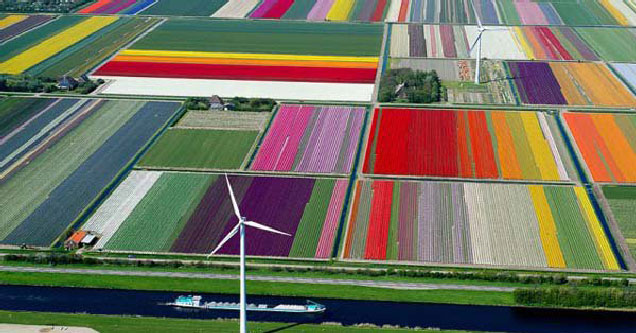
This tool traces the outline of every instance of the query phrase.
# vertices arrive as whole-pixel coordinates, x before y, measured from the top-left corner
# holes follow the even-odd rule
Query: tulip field
[[[9,15],[4,18],[0,20],[0,43],[12,38],[33,28],[40,25],[50,21],[55,18],[55,16],[47,15]]]
[[[566,181],[571,179],[572,167],[553,119],[543,113],[498,111],[435,110],[427,109],[396,109],[385,108],[376,110],[366,150],[364,172],[369,174],[406,175],[458,178],[526,180]]]
[[[636,25],[636,14],[627,2],[622,0],[580,1],[546,0],[477,0],[473,1],[459,0],[393,0],[385,20],[392,22],[475,24],[474,10],[477,12],[484,24],[535,25],[613,25],[632,26]]]
[[[594,181],[599,182],[626,183],[636,183],[636,115],[630,114],[588,113],[571,113],[563,113],[563,117],[567,123],[573,136],[579,151]]]
[[[121,14],[134,15],[143,11],[157,2],[157,0],[99,0],[88,6],[84,7],[77,11],[78,13],[87,14]]]
[[[230,201],[224,177],[217,174],[144,171],[133,171],[84,225],[82,230],[89,230],[102,235],[96,247],[110,250],[117,250],[151,252],[209,253],[216,245],[237,223]],[[250,219],[291,234],[292,237],[273,234],[248,227],[246,231],[246,251],[248,255],[259,256],[320,258],[330,258],[342,210],[347,184],[346,180],[249,176],[230,176],[229,180],[233,186],[241,212]],[[238,238],[233,238],[218,253],[233,255],[238,254]]]
[[[363,107],[303,105],[282,104],[251,166],[251,170],[276,171],[290,171],[306,173],[333,173],[344,174],[350,172],[359,139],[363,121],[366,111]]]
[[[121,93],[123,89],[118,86],[117,78],[169,78],[186,79],[195,86],[197,80],[209,83],[216,87],[225,86],[227,94],[222,90],[216,92],[224,96],[235,96],[330,100],[339,100],[327,95],[324,86],[350,91],[354,99],[370,100],[377,70],[379,50],[382,33],[380,26],[370,25],[355,26],[334,24],[330,25],[286,22],[254,21],[169,20],[108,62],[103,65],[94,73],[94,77],[113,78],[116,82],[104,93]],[[162,80],[149,80],[143,95],[161,95]],[[267,89],[275,86],[279,89]]]
[[[619,80],[605,64],[596,63],[554,62],[506,62],[509,72],[513,79],[521,103],[528,104],[557,104],[580,105],[591,105],[611,107],[629,107],[636,104],[636,98],[626,85]]]
[[[19,74],[25,71],[31,67],[51,57],[105,27],[117,21],[117,17],[105,17],[95,16],[82,21],[75,25],[48,38],[33,46],[28,48],[11,58],[0,63],[0,73],[11,74]]]
[[[100,196],[104,188],[124,169],[160,128],[164,127],[180,107],[179,103],[132,101],[107,101],[99,99],[35,99],[10,98],[0,101],[1,134],[0,149],[2,164],[0,171],[0,204],[4,212],[0,216],[0,244],[25,244],[47,247],[73,222],[77,219],[87,206]]]
[[[347,259],[482,265],[490,266],[572,268],[603,270],[617,270],[619,267],[609,242],[584,187],[504,184],[416,182],[380,180],[367,180],[358,182],[342,257]]]
[[[10,26],[0,31],[0,39],[7,38],[6,42],[0,45],[0,73],[13,74],[18,74],[22,73],[34,76],[42,76],[56,78],[66,74],[77,77],[84,74],[118,49],[135,38],[140,33],[158,22],[158,19],[142,18],[94,16],[90,17],[74,16],[60,16],[56,18],[52,16],[34,15],[20,22]],[[29,23],[30,27],[17,27],[22,23]]]
[[[553,26],[527,26],[525,27],[512,27],[502,30],[492,30],[483,34],[482,57],[489,59],[516,60],[543,60],[636,61],[636,34],[632,31],[622,28],[592,28]],[[476,52],[470,53],[470,47],[479,33],[476,26],[397,24],[392,26],[391,41],[391,57],[474,58]]]
[[[622,78],[625,83],[630,87],[632,91],[636,91],[636,64],[632,63],[616,63],[611,65],[613,69],[617,72],[618,76]]]

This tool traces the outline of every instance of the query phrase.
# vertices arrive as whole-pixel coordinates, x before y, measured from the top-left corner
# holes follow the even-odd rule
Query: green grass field
[[[575,29],[578,34],[595,50],[602,60],[609,61],[632,62],[636,62],[636,36],[633,30],[618,28],[600,28],[580,27]]]
[[[633,216],[636,216],[636,187],[628,186],[604,186],[602,189],[605,196],[609,204],[613,214],[618,224],[622,234],[626,241],[632,255],[632,256],[636,258],[636,221]]]
[[[379,288],[352,286],[326,285],[252,281],[247,280],[246,287],[251,295],[293,296],[313,298],[326,298],[360,300],[462,304],[497,305],[514,305],[514,300],[512,292],[475,291],[469,290],[399,290]],[[238,294],[239,286],[237,280],[225,280],[169,277],[143,277],[47,273],[0,272],[0,284],[17,285],[58,286],[116,289],[155,290],[162,291]]]
[[[230,52],[247,53],[346,56],[380,56],[383,29],[381,25],[360,24],[322,23],[268,21],[242,21],[190,19],[171,19],[131,46],[133,49]]]
[[[235,320],[193,320],[158,318],[135,318],[120,316],[114,316],[83,314],[75,314],[40,312],[18,312],[0,311],[0,323],[28,325],[50,325],[61,326],[90,327],[102,333],[187,333],[210,332],[237,332],[239,323]],[[349,326],[345,328],[341,326],[333,325],[294,324],[284,323],[266,323],[248,322],[248,328],[250,332],[346,332],[362,333],[367,332],[412,332],[412,330],[402,329],[393,329],[373,327],[359,327]],[[434,329],[433,331],[443,333],[460,332],[456,331],[438,330]]]
[[[159,15],[182,16],[209,16],[217,11],[229,1],[225,0],[189,0],[185,1],[181,0],[161,0],[142,12],[143,15]]]
[[[160,137],[157,142],[140,161],[139,165],[145,167],[211,169],[236,169],[240,168],[258,135],[258,131],[205,130],[193,129],[170,129]]]

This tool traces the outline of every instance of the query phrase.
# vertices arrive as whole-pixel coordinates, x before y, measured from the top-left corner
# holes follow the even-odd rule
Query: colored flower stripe
[[[595,181],[602,182],[636,182],[636,172],[633,167],[636,162],[636,149],[633,144],[634,140],[632,136],[636,130],[633,124],[633,116],[628,116],[608,114],[583,114],[565,113],[564,117],[570,128],[579,149]]]
[[[588,226],[597,246],[597,249],[603,260],[606,269],[614,270],[618,270],[619,268],[618,264],[611,247],[599,220],[596,215],[593,208],[588,195],[583,187],[575,187],[574,190],[580,204],[582,208],[583,214],[588,222]]]
[[[521,117],[523,121],[525,131],[531,147],[535,162],[541,175],[541,179],[546,180],[558,180],[560,179],[555,161],[552,153],[545,139],[535,114],[529,113],[522,113]]]
[[[311,82],[335,82],[358,83],[371,83],[375,81],[376,70],[363,68],[339,68],[305,67],[269,66],[212,65],[204,64],[149,63],[137,62],[110,62],[99,68],[95,75],[110,76],[127,76],[150,77],[208,79],[246,80],[265,81],[288,81]]]
[[[115,57],[110,61],[135,62],[149,62],[172,63],[212,64],[221,65],[241,65],[264,66],[285,66],[308,67],[360,68],[369,68],[373,69],[377,68],[377,64],[369,62],[355,62],[321,61],[299,60],[272,60],[250,59],[214,58],[180,57],[141,56],[124,56],[120,55]]]
[[[540,233],[541,241],[546,258],[548,267],[559,268],[565,268],[566,266],[560,247],[557,236],[557,232],[554,219],[550,207],[548,203],[542,186],[536,185],[529,185],[528,189],[531,195],[538,220]]]
[[[293,0],[264,0],[261,4],[250,16],[252,18],[262,18],[279,19],[287,12],[294,2]]]
[[[352,206],[350,215],[351,217],[348,224],[348,228],[343,253],[344,258],[351,257],[353,244],[352,242],[354,238],[354,233],[356,229],[357,218],[360,204],[361,200],[362,186],[362,182],[358,181],[356,187],[353,204]]]
[[[326,258],[330,257],[339,223],[344,201],[348,182],[345,180],[337,180],[334,186],[323,227],[315,254],[315,258]]]
[[[284,104],[279,110],[272,126],[264,140],[251,167],[254,170],[288,171],[324,173],[347,173],[351,168],[364,113],[364,108],[335,107],[304,105],[290,105]]]
[[[240,53],[211,52],[199,51],[182,51],[160,50],[150,50],[128,49],[120,52],[119,55],[132,56],[146,56],[169,57],[186,58],[190,57],[199,58],[237,59],[277,60],[294,61],[326,61],[349,62],[365,62],[378,63],[379,57],[360,57],[338,56],[324,56],[302,55],[268,54]]]
[[[388,237],[388,233],[391,213],[391,205],[393,186],[393,182],[385,181],[376,181],[374,184],[374,192],[372,202],[370,219],[364,258],[381,260],[386,258],[386,253]]]
[[[351,11],[355,0],[335,0],[334,4],[329,11],[326,16],[326,20],[333,21],[344,21],[348,20]]]
[[[56,54],[104,27],[119,19],[116,17],[101,17],[97,16],[89,18],[70,28],[65,30],[38,44],[26,50],[12,58],[0,64],[0,73],[14,74],[18,74]]]
[[[570,179],[559,158],[553,135],[549,126],[541,124],[536,113],[526,112],[516,112],[397,109],[383,109],[376,112],[367,145],[364,172],[369,173],[396,175],[415,175],[449,177],[553,180],[554,181]]]
[[[513,135],[506,121],[506,114],[503,112],[492,112],[491,116],[497,140],[499,159],[501,163],[502,176],[507,179],[523,179],[521,168],[517,156],[516,148],[514,142]]]
[[[0,29],[4,29],[14,24],[18,23],[27,19],[29,15],[9,15],[4,18],[0,20]]]
[[[49,21],[53,20],[56,16],[48,15],[29,15],[26,19],[2,29],[0,29],[0,43],[5,41],[29,30],[37,26]]]

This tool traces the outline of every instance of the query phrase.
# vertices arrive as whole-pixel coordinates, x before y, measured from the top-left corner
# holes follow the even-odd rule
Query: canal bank
[[[309,323],[319,324],[325,322],[340,323],[348,326],[364,323],[379,325],[398,325],[402,327],[433,327],[444,329],[482,331],[537,332],[620,332],[633,330],[636,320],[633,312],[527,308],[506,306],[491,306],[365,301],[312,298],[312,300],[328,306],[324,315],[314,316],[262,313],[249,313],[248,318],[253,321],[266,322]],[[160,304],[175,299],[181,293],[173,292],[125,290],[54,287],[14,286],[0,286],[0,310],[15,311],[24,311],[81,313],[191,319],[237,318],[238,313],[231,311],[216,311],[191,309],[185,310]],[[284,304],[303,304],[307,299],[303,297],[248,296],[248,303]],[[236,295],[218,294],[201,294],[205,300],[227,302],[237,301]]]

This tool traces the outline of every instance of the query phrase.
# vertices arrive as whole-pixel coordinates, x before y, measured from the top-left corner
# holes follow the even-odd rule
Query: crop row
[[[527,26],[488,31],[483,34],[482,57],[490,59],[529,60],[582,60],[597,61],[601,59],[607,61],[635,61],[633,46],[636,42],[636,37],[629,29],[617,28],[565,27]],[[392,26],[391,47],[391,57],[464,58],[475,58],[475,51],[470,54],[470,47],[479,34],[477,26],[398,24]]]
[[[319,173],[348,173],[351,168],[365,112],[365,108],[359,107],[301,105],[283,104],[280,108],[272,125],[267,134],[250,168],[254,170],[308,172]]]
[[[557,133],[553,133],[543,113],[494,111],[421,110],[416,109],[376,109],[368,144],[364,169],[365,173],[396,175],[407,175],[493,179],[501,178],[506,179],[548,180],[555,181],[571,179],[569,175],[557,143],[560,139]]]
[[[558,0],[536,1],[512,0],[481,0],[477,1],[459,0],[393,0],[385,20],[393,22],[476,24],[475,11],[484,24],[524,25],[612,25],[633,26],[636,22],[636,15],[627,3],[621,0],[583,1],[566,1]]]
[[[618,265],[605,234],[584,189],[579,187],[502,184],[415,182],[386,181],[359,181],[347,233],[343,256],[350,259],[415,261],[424,262],[507,266],[603,269],[618,269]]]
[[[133,171],[87,222],[82,229],[94,232],[100,236],[97,246],[109,250],[192,253],[208,253],[237,223],[228,194],[224,177],[215,174]],[[330,256],[344,202],[347,180],[297,178],[241,177],[229,176],[242,213],[249,219],[271,226],[279,230],[292,234],[292,237],[272,234],[248,227],[246,231],[246,250],[248,255],[326,258]],[[220,254],[238,254],[238,238],[234,237],[220,250]]]
[[[522,103],[527,104],[554,104],[587,105],[624,107],[632,107],[636,102],[636,98],[623,83],[618,80],[606,65],[598,63],[550,62],[508,62],[506,63]]]
[[[571,131],[577,145],[594,180],[600,182],[636,183],[636,128],[636,116],[627,114],[604,114],[582,113],[565,113],[564,117]]]
[[[28,244],[46,247],[53,242],[71,222],[75,221],[86,207],[90,204],[130,161],[155,133],[175,113],[178,103],[114,101],[96,100],[68,101],[62,100],[18,124],[10,130],[6,144],[14,142],[21,156],[10,162],[3,172],[0,184],[0,203],[4,209],[0,219],[0,242],[8,244]],[[48,124],[41,127],[41,120],[46,117],[53,118]],[[65,105],[69,108],[61,112],[58,108]],[[59,124],[51,131],[45,127]],[[32,127],[40,127],[42,131],[34,131]]]

